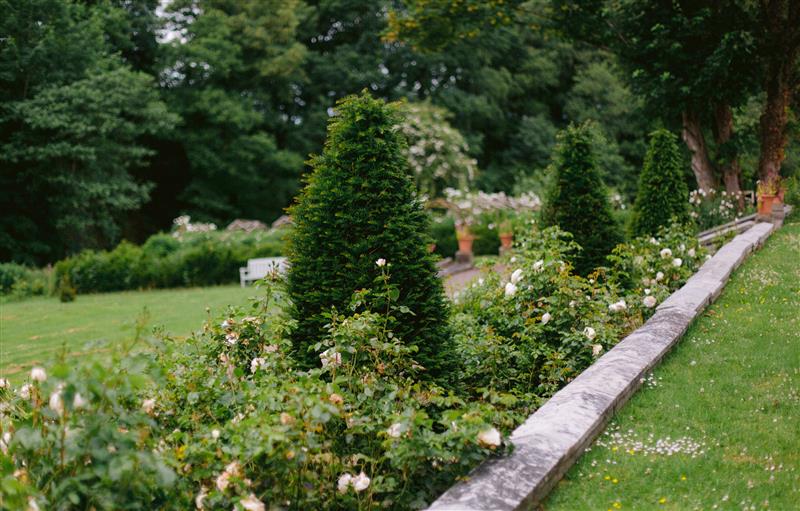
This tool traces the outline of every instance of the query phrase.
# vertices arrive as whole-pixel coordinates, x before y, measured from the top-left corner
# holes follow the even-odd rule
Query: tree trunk
[[[688,110],[683,112],[682,116],[683,124],[683,139],[691,152],[691,167],[697,181],[698,188],[706,190],[714,189],[716,185],[716,180],[714,174],[714,169],[709,157],[705,140],[697,114]]]
[[[786,127],[788,120],[788,109],[791,102],[791,89],[786,71],[782,69],[775,69],[777,63],[771,63],[766,80],[766,103],[760,119],[760,139],[761,147],[758,172],[760,180],[765,181],[777,178],[780,174],[781,165],[785,157],[784,149],[787,143]]]
[[[738,154],[734,148],[725,145],[730,143],[734,133],[733,124],[733,113],[729,104],[718,104],[714,113],[715,117],[714,134],[720,161],[720,167],[726,191],[738,198],[738,206],[741,211],[744,207],[744,198],[741,192],[741,169],[738,158]]]

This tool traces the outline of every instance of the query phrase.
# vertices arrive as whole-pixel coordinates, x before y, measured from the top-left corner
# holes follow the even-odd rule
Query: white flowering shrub
[[[449,111],[428,103],[405,103],[402,108],[404,119],[399,128],[407,140],[407,157],[420,193],[429,197],[439,197],[445,188],[452,187],[468,189],[474,181],[478,170],[476,160],[469,155],[469,146],[460,132],[448,122]]]
[[[288,302],[277,282],[248,310],[231,309],[223,320],[207,324],[201,333],[186,340],[163,339],[151,353],[119,354],[111,365],[88,362],[71,369],[65,364],[35,370],[24,388],[0,388],[2,402],[0,482],[6,505],[13,509],[27,507],[30,498],[39,509],[367,509],[420,507],[489,454],[506,450],[500,431],[508,432],[515,422],[508,404],[456,394],[418,377],[425,370],[414,361],[414,351],[391,331],[410,311],[396,304],[397,288],[387,283],[390,263],[382,266],[375,292],[356,292],[349,312],[330,312],[328,334],[320,343],[324,366],[310,371],[299,370],[292,358],[287,332],[293,325],[285,309]]]
[[[699,230],[706,230],[735,220],[742,216],[752,213],[754,209],[752,205],[743,200],[742,193],[736,194],[724,191],[697,189],[689,193],[690,216]],[[745,210],[739,209],[739,201],[745,202]]]
[[[690,276],[696,272],[706,259],[707,251],[702,247],[690,228],[675,224],[660,230],[657,237],[640,237],[618,246],[609,258],[610,266],[608,273],[610,282],[620,291],[629,306],[640,310],[644,318],[650,316],[657,305],[682,286]]]

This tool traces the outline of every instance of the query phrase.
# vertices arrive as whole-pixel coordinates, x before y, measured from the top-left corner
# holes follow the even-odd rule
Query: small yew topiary
[[[405,140],[397,128],[400,120],[396,105],[373,99],[365,90],[361,95],[348,97],[338,103],[335,116],[329,122],[327,140],[322,154],[311,158],[312,172],[296,203],[290,210],[294,223],[289,245],[290,270],[287,288],[295,307],[296,328],[292,339],[297,357],[310,365],[319,364],[318,353],[310,348],[325,335],[326,315],[333,307],[344,313],[355,290],[372,288],[382,269],[376,263],[380,258],[386,261],[391,284],[397,288],[399,295],[393,305],[409,312],[396,314],[398,323],[391,328],[405,344],[418,346],[414,357],[432,377],[444,375],[452,359],[447,321],[447,311],[442,285],[437,275],[435,262],[427,247],[430,242],[428,219],[416,195],[405,152]]]
[[[688,188],[683,176],[683,163],[676,136],[663,128],[652,132],[648,150],[639,180],[639,187],[632,217],[631,230],[635,236],[655,235],[661,227],[667,227],[675,221],[684,224],[689,222]]]
[[[551,167],[552,181],[543,212],[543,222],[548,226],[557,226],[573,235],[574,241],[580,245],[582,250],[574,256],[573,264],[577,273],[586,275],[605,262],[605,258],[622,239],[619,229],[612,215],[607,191],[602,181],[591,141],[596,138],[592,132],[592,126],[586,122],[580,125],[572,124],[559,133]]]

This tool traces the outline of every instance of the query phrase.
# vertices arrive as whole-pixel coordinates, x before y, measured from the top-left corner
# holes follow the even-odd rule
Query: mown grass
[[[663,509],[668,510],[760,509],[800,510],[800,223],[795,219],[775,235],[735,273],[720,299],[703,315],[625,408],[615,417],[607,431],[573,467],[541,507],[547,510]]]
[[[32,298],[24,301],[0,304],[0,375],[18,382],[32,365],[45,362],[64,349],[69,356],[85,356],[120,342],[133,339],[138,326],[144,335],[149,335],[155,327],[163,327],[166,332],[178,336],[186,336],[200,328],[207,316],[222,313],[228,305],[246,305],[248,297],[255,295],[259,291],[251,287],[243,289],[238,286],[220,286],[216,287],[125,292],[81,295],[72,303],[60,303],[56,298]],[[95,346],[87,349],[87,343]]]

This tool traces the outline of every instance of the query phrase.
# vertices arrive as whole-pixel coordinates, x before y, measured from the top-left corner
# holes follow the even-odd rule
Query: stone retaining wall
[[[465,481],[459,482],[442,495],[429,507],[427,511],[496,511],[532,509],[539,503],[604,428],[611,417],[641,385],[642,380],[682,336],[693,321],[721,292],[731,274],[751,252],[762,245],[776,227],[770,223],[758,223],[726,244],[693,275],[684,286],[657,307],[655,314],[641,327],[626,337],[549,400],[512,433],[510,440],[515,450],[510,456],[491,458],[476,468]]]

